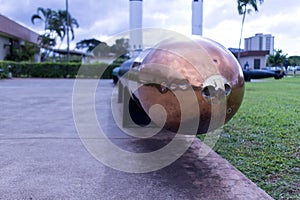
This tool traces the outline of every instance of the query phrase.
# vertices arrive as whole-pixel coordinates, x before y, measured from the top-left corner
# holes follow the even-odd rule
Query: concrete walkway
[[[99,162],[86,150],[79,137],[75,128],[72,112],[72,93],[74,80],[60,79],[14,79],[10,80],[0,80],[0,200],[13,199],[114,199],[217,199],[223,200],[230,199],[273,199],[254,184],[225,160],[212,151],[204,159],[198,159],[198,151],[202,144],[199,140],[194,140],[193,144],[184,155],[167,167],[153,172],[138,174],[122,172],[108,167]],[[107,120],[106,127],[112,134],[107,136],[120,146],[132,149],[141,148],[151,150],[154,145],[158,146],[166,141],[152,140],[142,140],[123,137],[121,131],[112,120],[112,114],[108,112],[110,96],[113,87],[111,79],[102,82],[106,90],[97,91],[99,105],[96,109],[100,119]]]

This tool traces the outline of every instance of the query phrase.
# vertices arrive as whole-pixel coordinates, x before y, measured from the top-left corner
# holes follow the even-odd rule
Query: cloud
[[[241,18],[238,14],[235,4],[232,4],[232,1],[224,0],[226,1],[218,1],[220,2],[212,1],[208,1],[204,3],[204,24],[206,28],[210,29],[218,26],[219,24],[224,22],[224,20],[227,21],[231,21],[240,20]]]
[[[150,0],[152,1],[147,0],[149,1],[144,1],[143,7],[143,11],[144,15],[143,22],[145,27],[152,27],[163,28],[168,29],[169,27],[178,25],[179,26],[187,23],[187,15],[189,15],[190,8],[191,2],[187,2],[184,0],[170,1]]]
[[[50,8],[55,9],[64,9],[64,5],[63,1],[38,1],[28,0],[18,1],[14,0],[8,1],[4,0],[0,0],[1,7],[0,8],[0,13],[14,20],[24,24],[32,29],[34,29],[39,30],[43,28],[41,24],[41,27],[36,26],[31,23],[31,16],[36,13],[38,7]]]
[[[89,27],[94,25],[97,21],[106,20],[111,20],[114,22],[118,20],[122,20],[124,19],[128,20],[128,14],[129,6],[127,1],[122,0],[118,0],[111,1],[88,0],[83,1],[81,0],[72,0],[70,4],[70,13],[76,18],[77,18],[83,28]]]
[[[287,53],[296,54],[300,55],[300,51],[294,46],[300,42],[298,35],[300,27],[298,20],[300,16],[298,9],[300,6],[300,1],[290,0],[265,0],[263,4],[259,7],[259,12],[253,12],[246,17],[243,36],[248,37],[252,36],[256,33],[269,33],[274,35],[276,48],[286,49]],[[108,38],[117,33],[128,30],[129,26],[129,0],[116,0],[112,1],[96,0],[69,0],[69,9],[72,16],[78,20],[80,26],[79,29],[75,29],[75,43],[83,39],[95,37],[98,39]],[[238,43],[242,16],[238,15],[236,0],[204,0],[203,8],[203,30],[204,36],[214,39],[227,47],[236,47]],[[191,33],[191,0],[143,0],[143,21],[144,27],[152,27],[170,29],[188,35]],[[29,27],[40,32],[43,28],[42,24],[33,25],[30,20],[31,16],[36,13],[37,7],[51,8],[56,10],[61,9],[65,9],[65,1],[59,0],[21,0],[0,0],[1,5],[0,9],[0,13]]]
[[[278,15],[273,16],[272,25],[268,27],[268,29],[269,31],[277,34],[281,34],[291,38],[298,37],[300,32],[299,19],[300,15],[298,16],[289,15],[287,16],[283,16],[282,14],[278,14]]]

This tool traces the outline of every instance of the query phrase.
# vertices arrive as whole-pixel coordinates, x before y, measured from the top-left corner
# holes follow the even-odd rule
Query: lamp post
[[[70,43],[69,38],[69,17],[68,4],[68,0],[66,0],[66,25],[67,31],[66,29],[67,33],[67,61],[70,62],[70,51],[69,47]]]

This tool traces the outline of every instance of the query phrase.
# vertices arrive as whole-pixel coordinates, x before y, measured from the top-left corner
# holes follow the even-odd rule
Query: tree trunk
[[[243,15],[241,29],[239,42],[238,57],[238,61],[240,64],[240,58],[241,46],[241,42],[243,33],[243,29],[246,15],[247,9],[247,5],[245,5],[245,7]]]

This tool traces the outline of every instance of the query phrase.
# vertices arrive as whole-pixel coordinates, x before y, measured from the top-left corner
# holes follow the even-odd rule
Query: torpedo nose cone
[[[211,40],[205,38],[201,38],[196,41],[165,41],[150,50],[140,65],[138,79],[142,84],[137,91],[140,102],[144,110],[148,113],[152,106],[159,104],[161,108],[163,108],[161,112],[151,112],[151,118],[153,122],[161,125],[161,119],[166,119],[163,127],[175,132],[179,130],[187,134],[204,133],[217,129],[232,118],[242,103],[244,92],[244,80],[242,70],[234,56],[225,48],[219,44]]]

